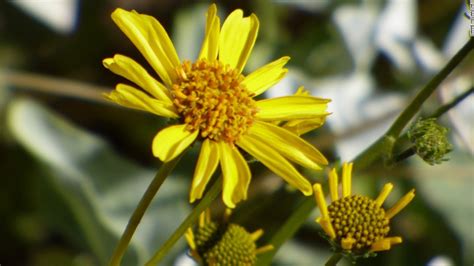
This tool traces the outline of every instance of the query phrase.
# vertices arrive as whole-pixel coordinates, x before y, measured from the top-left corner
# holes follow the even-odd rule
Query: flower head
[[[418,119],[410,128],[407,133],[409,140],[413,143],[416,153],[425,161],[431,165],[439,164],[447,160],[444,156],[452,150],[452,146],[449,142],[447,137],[448,129],[437,123],[436,118],[428,118],[426,119]]]
[[[228,223],[227,218],[230,214],[229,208],[222,224],[211,220],[209,209],[201,214],[198,227],[194,232],[190,227],[185,236],[191,250],[191,254],[197,261],[202,262],[206,265],[218,266],[235,265],[254,265],[256,260],[257,255],[273,249],[272,245],[269,245],[258,248],[255,242],[262,236],[263,232],[261,229],[254,232],[250,233],[243,227],[237,224],[232,223]]]
[[[342,195],[339,195],[338,186],[338,176],[336,170],[333,168],[329,175],[329,187],[331,200],[331,204],[327,206],[322,189],[321,184],[316,183],[313,187],[317,204],[321,212],[321,216],[315,220],[321,225],[329,240],[337,252],[341,252],[355,259],[361,256],[368,256],[378,251],[389,250],[392,245],[402,243],[402,237],[388,237],[390,220],[408,204],[415,196],[414,189],[409,192],[404,196],[391,208],[386,210],[381,207],[383,203],[391,191],[394,186],[390,183],[386,184],[379,195],[376,199],[372,199],[366,196],[351,194],[352,163],[344,163],[342,173]]]
[[[242,71],[253,48],[259,29],[259,22],[256,16],[243,17],[243,12],[239,9],[232,12],[221,25],[215,4],[208,8],[205,34],[198,60],[193,62],[180,60],[167,33],[158,21],[150,16],[118,9],[113,12],[112,19],[140,51],[159,77],[160,81],[156,79],[134,60],[122,55],[116,55],[103,61],[105,67],[115,73],[124,77],[140,88],[119,83],[115,90],[105,95],[106,98],[121,105],[149,112],[164,117],[178,119],[179,124],[169,126],[157,133],[153,140],[152,149],[154,156],[165,162],[172,160],[197,140],[203,141],[195,170],[190,195],[191,202],[201,198],[207,185],[219,164],[223,174],[223,202],[231,208],[240,201],[246,199],[251,176],[249,168],[240,151],[244,150],[306,195],[312,195],[311,184],[295,168],[291,162],[296,163],[308,168],[319,170],[328,161],[317,149],[286,128],[274,125],[275,120],[291,124],[293,120],[300,124],[306,120],[317,120],[320,126],[328,114],[326,110],[329,100],[306,95],[296,95],[255,101],[255,96],[260,95],[283,78],[287,72],[285,65],[290,57],[282,57],[245,76]]]

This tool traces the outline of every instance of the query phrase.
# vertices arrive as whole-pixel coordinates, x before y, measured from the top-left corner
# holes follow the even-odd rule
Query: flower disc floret
[[[232,213],[230,209],[227,209],[223,221],[219,223],[211,220],[209,208],[200,215],[198,228],[193,231],[190,227],[185,235],[190,247],[190,255],[194,258],[202,265],[217,266],[250,266],[255,264],[257,256],[262,253],[272,250],[274,246],[268,245],[261,247],[257,247],[256,242],[263,234],[263,230],[260,229],[250,234],[244,227],[234,223],[229,223],[228,219]]]
[[[387,235],[390,229],[389,226],[389,220],[385,217],[385,213],[384,209],[377,206],[375,201],[365,196],[353,195],[332,202],[328,207],[329,216],[336,234],[336,241],[339,242],[345,239],[351,238],[355,240],[353,244],[353,251],[357,253],[362,253],[370,248],[373,243],[382,239]]]
[[[217,223],[212,222],[196,231],[195,238],[198,253],[204,260],[206,265],[223,265],[254,265],[256,258],[256,245],[249,232],[248,232],[242,227],[236,224],[230,224],[224,227],[227,228],[218,228]]]
[[[182,116],[189,131],[199,130],[201,137],[217,141],[223,140],[230,143],[237,141],[242,134],[246,133],[248,129],[252,124],[257,111],[256,104],[251,94],[242,83],[244,77],[236,70],[228,66],[224,66],[220,61],[197,60],[194,64],[187,61],[177,68],[178,78],[172,88],[173,101],[178,111]]]

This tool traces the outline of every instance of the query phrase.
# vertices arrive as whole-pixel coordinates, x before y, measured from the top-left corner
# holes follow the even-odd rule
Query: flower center
[[[252,93],[248,91],[242,83],[244,77],[235,70],[217,61],[198,60],[194,64],[187,61],[177,68],[178,76],[177,80],[172,87],[172,94],[174,98],[174,103],[178,111],[182,116],[189,131],[199,130],[201,137],[219,141],[234,142],[238,140],[241,135],[245,133],[252,124],[257,110],[255,101],[252,98]]]
[[[256,258],[256,245],[250,234],[242,227],[236,224],[223,225],[219,226],[216,223],[212,222],[200,227],[195,235],[195,239],[198,253],[203,259],[206,265],[226,266],[229,265],[254,265]]]
[[[342,198],[331,203],[328,207],[329,216],[336,232],[336,237],[338,244],[343,239],[350,238],[348,237],[355,239],[352,250],[358,253],[363,253],[375,242],[384,238],[388,233],[390,229],[389,225],[389,220],[385,217],[385,213],[384,209],[377,206],[374,200],[364,196],[354,195]]]

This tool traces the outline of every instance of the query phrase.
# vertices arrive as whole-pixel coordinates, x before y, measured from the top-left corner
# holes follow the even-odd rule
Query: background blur
[[[155,16],[169,32],[181,59],[194,59],[199,50],[204,31],[205,13],[210,2],[159,0],[123,1],[38,0],[34,1],[0,1],[0,237],[0,265],[105,265],[132,211],[160,164],[151,154],[151,139],[166,122],[156,116],[119,107],[104,101],[100,94],[123,80],[102,67],[101,60],[119,53],[132,57],[150,69],[136,49],[111,21],[110,14],[116,8],[132,9]],[[218,9],[222,19],[234,9],[243,8],[246,14],[256,13],[260,20],[260,32],[245,73],[283,55],[291,56],[289,75],[278,85],[267,92],[266,96],[293,94],[301,84],[315,95],[332,98],[331,115],[323,128],[305,136],[333,162],[352,159],[380,135],[419,88],[426,83],[469,38],[469,23],[464,0],[331,1],[327,0],[218,1]],[[389,206],[413,186],[418,190],[413,203],[394,219],[390,235],[402,235],[405,243],[372,259],[362,261],[362,265],[474,265],[474,233],[474,196],[473,131],[474,99],[473,95],[440,119],[441,123],[449,127],[455,150],[448,155],[450,161],[431,167],[415,156],[392,168],[377,164],[361,173],[355,165],[354,190],[374,197],[385,182],[393,182],[396,188],[387,202]],[[123,265],[143,264],[191,210],[187,198],[198,147],[194,147],[166,181],[138,229]],[[290,189],[259,164],[252,164],[253,179],[249,201],[238,208],[231,219],[252,229],[263,228],[267,237],[261,240],[262,245],[301,201],[301,194]],[[278,253],[274,265],[320,265],[330,256],[329,246],[319,235],[321,228],[313,221],[317,214],[316,209],[306,224]],[[430,114],[440,105],[473,86],[474,58],[473,52],[448,78],[424,106],[421,114]],[[192,265],[186,254],[185,242],[180,241],[163,265]],[[325,173],[303,172],[314,181],[324,179]],[[218,204],[213,213],[218,216],[223,207]]]

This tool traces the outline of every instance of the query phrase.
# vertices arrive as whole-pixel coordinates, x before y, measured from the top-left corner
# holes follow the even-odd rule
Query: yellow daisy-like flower
[[[163,117],[180,119],[181,124],[169,126],[157,133],[152,144],[153,154],[165,163],[175,158],[198,139],[203,142],[194,174],[190,195],[191,202],[201,198],[208,182],[220,163],[223,175],[223,201],[229,207],[234,207],[237,202],[246,199],[251,176],[249,168],[238,148],[242,149],[260,161],[268,168],[307,195],[312,195],[311,184],[295,168],[290,161],[312,169],[321,169],[321,165],[327,165],[327,160],[319,151],[295,134],[281,127],[274,125],[273,121],[288,121],[310,119],[324,119],[328,114],[326,110],[329,100],[305,95],[290,96],[256,101],[254,97],[261,94],[282,79],[288,70],[284,68],[290,57],[283,57],[268,64],[245,76],[241,73],[252,49],[258,33],[259,21],[254,14],[244,18],[242,9],[236,10],[229,15],[221,26],[217,13],[216,4],[208,8],[205,35],[198,59],[193,63],[187,61],[181,62],[168,35],[160,23],[151,16],[118,9],[113,12],[112,19],[134,44],[159,76],[161,81],[157,80],[131,58],[121,55],[116,55],[103,61],[105,67],[133,82],[142,89],[119,83],[115,90],[107,94],[106,98],[121,105],[149,112]]]
[[[211,220],[209,208],[201,214],[198,226],[194,232],[190,227],[185,235],[187,241],[191,252],[191,256],[204,265],[215,266],[226,266],[235,265],[250,266],[255,264],[257,255],[274,249],[272,245],[268,245],[257,248],[256,242],[263,234],[263,230],[260,229],[250,234],[244,227],[237,224],[228,222],[227,219],[231,214],[231,210],[227,209],[223,224]]]
[[[401,198],[391,209],[383,210],[382,205],[394,186],[388,182],[383,188],[379,195],[375,200],[365,196],[351,194],[352,163],[344,163],[342,173],[342,195],[339,194],[338,187],[338,176],[336,170],[333,168],[329,175],[329,187],[331,200],[331,204],[327,207],[321,184],[316,183],[313,187],[315,199],[322,215],[316,220],[322,227],[337,251],[350,255],[354,257],[366,255],[379,251],[389,250],[392,245],[402,243],[402,237],[387,237],[390,230],[389,224],[390,220],[406,206],[415,196],[414,188]]]

